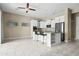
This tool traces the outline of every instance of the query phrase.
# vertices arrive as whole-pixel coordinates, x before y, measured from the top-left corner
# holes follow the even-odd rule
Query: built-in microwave
[[[51,28],[51,25],[50,24],[45,27],[50,28]]]

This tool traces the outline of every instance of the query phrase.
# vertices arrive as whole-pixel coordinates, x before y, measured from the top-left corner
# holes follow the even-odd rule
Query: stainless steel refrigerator
[[[55,32],[57,33],[61,33],[61,41],[64,41],[65,39],[65,23],[63,22],[58,22],[60,23],[55,23]]]

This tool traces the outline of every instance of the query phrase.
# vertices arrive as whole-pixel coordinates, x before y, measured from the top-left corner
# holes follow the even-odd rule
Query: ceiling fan
[[[27,2],[26,7],[18,7],[18,9],[25,9],[26,11],[27,14],[29,10],[36,11],[35,9],[29,7],[29,2],[28,4]]]

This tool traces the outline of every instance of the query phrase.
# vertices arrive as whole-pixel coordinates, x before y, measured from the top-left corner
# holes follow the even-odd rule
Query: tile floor
[[[7,43],[1,44],[0,45],[0,56],[78,56],[79,54],[79,41],[72,42],[68,43],[64,43],[57,45],[52,46],[52,48],[47,47],[46,45],[41,43],[41,42],[34,41],[31,39],[19,39],[15,40],[10,40],[5,42]]]

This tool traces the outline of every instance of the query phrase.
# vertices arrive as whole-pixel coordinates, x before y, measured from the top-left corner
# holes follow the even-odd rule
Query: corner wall
[[[67,42],[71,41],[71,11],[68,7],[65,11],[65,42]]]
[[[73,13],[73,21],[74,19],[73,23],[74,27],[73,26],[74,30],[73,28],[74,31],[73,32],[74,34],[73,35],[75,40],[79,40],[79,13],[75,13],[74,15]]]

